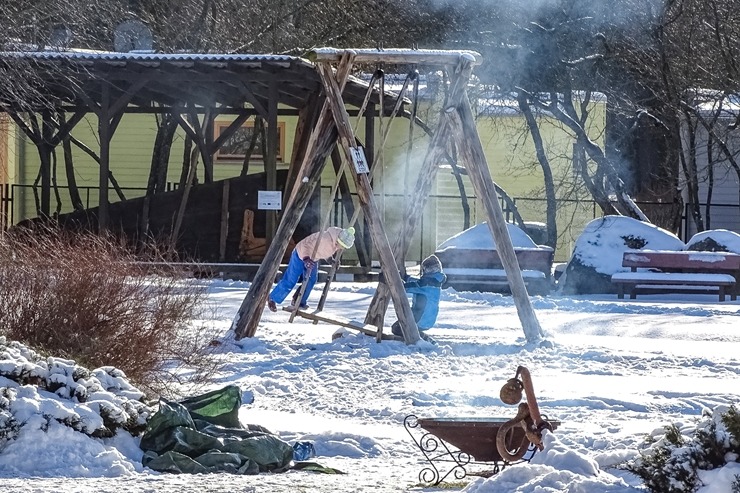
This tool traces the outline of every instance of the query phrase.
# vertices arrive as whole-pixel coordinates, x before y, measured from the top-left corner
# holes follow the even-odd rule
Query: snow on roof
[[[157,53],[138,51],[123,53],[91,50],[57,51],[31,51],[27,52],[15,51],[0,52],[0,56],[7,57],[24,57],[38,59],[59,60],[70,59],[84,61],[104,60],[109,61],[200,61],[223,62],[233,61],[240,62],[253,62],[268,61],[281,62],[302,61],[308,64],[309,62],[298,57],[285,55],[263,54],[213,54],[191,53]]]

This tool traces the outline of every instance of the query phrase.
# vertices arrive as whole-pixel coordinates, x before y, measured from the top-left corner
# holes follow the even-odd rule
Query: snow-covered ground
[[[351,492],[438,491],[419,482],[419,472],[426,465],[403,426],[404,417],[514,417],[516,407],[504,405],[498,397],[501,386],[522,365],[530,370],[541,411],[563,424],[546,438],[547,448],[530,464],[512,466],[490,479],[468,477],[447,488],[479,493],[612,492],[624,493],[641,491],[639,479],[613,467],[634,456],[648,433],[674,422],[689,423],[717,404],[740,404],[740,301],[717,302],[717,295],[647,295],[619,302],[614,295],[533,297],[533,306],[552,348],[527,347],[511,296],[444,290],[438,324],[428,332],[438,343],[407,346],[401,342],[382,342],[355,334],[332,341],[336,327],[297,318],[291,325],[286,312],[265,312],[255,337],[236,341],[228,329],[249,285],[241,282],[210,281],[208,319],[219,341],[223,367],[207,390],[235,383],[246,393],[241,413],[242,422],[263,425],[288,441],[312,440],[320,463],[347,472],[343,476],[294,471],[253,476],[157,474],[141,466],[137,440],[124,433],[113,439],[93,439],[59,424],[44,432],[27,427],[0,452],[2,492],[129,492],[292,491]],[[324,312],[362,320],[375,290],[375,284],[334,282]],[[728,467],[708,478],[702,493],[726,493],[739,470]],[[390,308],[385,326],[396,319]],[[318,290],[309,301],[315,305]]]

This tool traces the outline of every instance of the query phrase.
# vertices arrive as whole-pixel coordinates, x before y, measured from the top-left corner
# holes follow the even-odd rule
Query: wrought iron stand
[[[511,462],[500,459],[481,461],[476,461],[473,455],[461,449],[466,447],[452,447],[444,440],[430,431],[424,431],[419,439],[412,430],[423,428],[416,415],[411,414],[404,419],[404,427],[416,446],[420,450],[428,464],[419,473],[419,481],[433,486],[437,485],[449,477],[455,480],[460,480],[468,476],[475,476],[490,477],[497,474],[507,466],[524,462],[529,462],[538,449],[530,443],[525,456],[519,461]]]

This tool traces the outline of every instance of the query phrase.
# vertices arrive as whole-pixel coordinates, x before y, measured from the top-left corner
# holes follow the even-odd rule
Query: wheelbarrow
[[[408,415],[404,421],[404,427],[428,463],[419,473],[420,482],[436,485],[448,478],[460,480],[469,475],[489,477],[511,465],[530,461],[537,451],[542,450],[541,436],[544,429],[555,430],[561,422],[549,419],[539,413],[528,370],[520,365],[514,378],[509,380],[501,389],[501,400],[507,404],[515,404],[522,399],[522,391],[526,390],[527,402],[519,404],[517,415],[513,418],[489,417],[453,417],[419,418],[415,415]],[[417,440],[415,430],[419,428],[426,430]]]

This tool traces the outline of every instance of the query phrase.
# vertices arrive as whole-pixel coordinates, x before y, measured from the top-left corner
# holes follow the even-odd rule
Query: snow
[[[736,253],[740,253],[740,234],[735,232],[723,229],[718,229],[714,230],[710,230],[695,234],[687,243],[687,247],[704,240],[710,238],[727,247],[728,251]]]
[[[436,250],[442,250],[452,247],[460,249],[496,249],[495,242],[485,221],[449,238],[438,246]],[[508,231],[513,245],[519,248],[548,248],[546,247],[538,247],[526,233],[520,228],[513,224],[507,224]]]
[[[665,425],[697,419],[704,408],[738,403],[740,334],[737,328],[739,302],[718,303],[711,295],[646,295],[635,301],[617,301],[614,295],[579,297],[533,297],[533,307],[554,348],[535,348],[525,345],[512,298],[500,294],[444,291],[438,324],[428,332],[439,345],[382,342],[355,333],[332,342],[335,327],[299,319],[289,325],[286,312],[265,312],[255,338],[234,341],[227,329],[249,285],[245,282],[213,281],[209,285],[213,327],[221,332],[223,365],[211,387],[234,383],[254,395],[254,403],[242,405],[242,422],[264,425],[288,441],[308,440],[314,442],[318,462],[348,472],[341,476],[299,472],[243,477],[224,475],[189,479],[154,473],[142,467],[136,440],[123,431],[111,439],[95,439],[57,423],[45,432],[29,423],[0,454],[0,473],[7,491],[203,491],[254,486],[260,491],[292,491],[295,483],[316,491],[406,491],[419,487],[418,474],[424,464],[402,424],[407,414],[429,417],[484,416],[514,417],[516,410],[498,400],[498,389],[522,364],[530,370],[542,412],[563,422],[555,432],[546,435],[545,448],[529,465],[512,466],[490,479],[469,479],[468,492],[588,491],[639,492],[639,480],[611,467],[635,455],[645,436]],[[361,320],[374,290],[374,284],[334,283],[325,311]],[[709,483],[702,493],[730,490],[733,466],[702,475]],[[23,404],[28,419],[37,413],[40,399],[31,391]]]
[[[740,329],[740,301],[718,302],[715,294],[649,294],[634,300],[617,300],[615,295],[532,297],[533,308],[553,347],[537,347],[526,344],[512,297],[499,294],[443,290],[438,324],[427,332],[437,342],[408,346],[401,342],[381,342],[348,330],[344,338],[331,339],[338,327],[299,318],[289,324],[287,312],[264,312],[255,337],[235,340],[229,328],[250,284],[243,281],[205,281],[209,294],[204,313],[213,332],[222,366],[203,392],[235,383],[244,391],[241,422],[263,425],[289,442],[313,441],[317,463],[347,472],[338,476],[300,471],[252,476],[159,474],[142,467],[138,439],[120,429],[112,438],[95,438],[43,416],[80,414],[81,404],[62,395],[41,392],[30,386],[14,387],[22,396],[13,408],[24,421],[19,436],[0,449],[0,476],[4,491],[111,492],[177,491],[182,492],[252,491],[393,492],[443,490],[420,483],[419,473],[427,464],[403,425],[405,417],[515,417],[516,407],[502,404],[498,391],[521,364],[530,370],[541,413],[562,423],[554,432],[544,432],[544,449],[528,463],[508,467],[490,479],[471,476],[452,481],[444,490],[471,493],[644,492],[640,478],[615,467],[637,456],[647,437],[673,422],[687,426],[699,420],[706,409],[740,404]],[[376,288],[376,283],[333,282],[323,313],[362,320]],[[98,401],[118,402],[126,396],[134,399],[138,392],[110,368],[91,374],[101,384]],[[721,469],[701,472],[701,493],[728,492],[740,466],[732,462]],[[28,356],[17,352],[13,364],[42,373],[49,370],[35,367]],[[601,228],[584,241],[610,242],[610,228]],[[65,375],[75,364],[59,360],[58,375]],[[13,387],[11,380],[0,376],[0,410],[4,387]],[[323,286],[317,285],[308,303],[316,304]],[[392,306],[386,318],[386,328],[396,319]],[[611,259],[593,258],[608,266]]]
[[[622,271],[629,270],[622,266],[622,255],[625,249],[625,236],[631,236],[639,238],[646,242],[640,249],[651,250],[664,250],[679,251],[684,250],[685,244],[676,236],[668,231],[648,223],[641,222],[631,218],[619,216],[608,216],[591,221],[584,229],[584,231],[577,240],[574,249],[582,264],[594,267],[597,272],[610,275]]]

